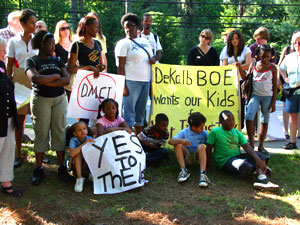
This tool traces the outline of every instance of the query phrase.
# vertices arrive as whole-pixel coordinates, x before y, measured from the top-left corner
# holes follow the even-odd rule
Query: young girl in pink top
[[[111,99],[105,99],[99,107],[98,111],[98,115],[96,125],[96,137],[112,132],[118,130],[125,130],[129,133],[133,132],[132,131],[126,123],[124,119],[120,116],[119,115],[118,104],[115,100]],[[101,115],[104,114],[104,116]]]

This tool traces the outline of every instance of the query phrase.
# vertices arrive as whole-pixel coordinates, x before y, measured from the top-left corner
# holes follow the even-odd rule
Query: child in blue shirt
[[[81,121],[76,123],[71,126],[71,130],[73,133],[74,137],[71,138],[69,144],[70,156],[72,159],[72,166],[74,166],[76,173],[77,177],[75,186],[74,187],[74,191],[77,192],[82,192],[83,190],[83,185],[85,178],[82,177],[82,167],[84,163],[86,167],[87,166],[83,158],[82,152],[82,148],[86,143],[91,142],[95,142],[91,136],[88,136],[88,128],[85,122]]]
[[[185,163],[191,162],[191,160],[195,160],[199,161],[200,165],[200,178],[199,187],[207,187],[210,182],[206,174],[206,162],[207,158],[206,153],[206,145],[208,134],[204,127],[206,119],[200,112],[196,112],[191,114],[188,118],[188,123],[190,125],[186,128],[178,132],[173,138],[169,140],[169,144],[174,146],[176,157],[181,170],[179,174],[177,179],[179,183],[186,181],[190,176],[190,174],[185,165]]]

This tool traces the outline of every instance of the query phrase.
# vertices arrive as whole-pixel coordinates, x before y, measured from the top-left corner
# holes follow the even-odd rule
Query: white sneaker
[[[85,178],[81,177],[76,179],[76,183],[74,187],[74,191],[77,192],[82,192],[83,190],[83,185]]]
[[[272,191],[270,192],[274,191],[278,191],[280,189],[279,185],[275,184],[269,181],[265,182],[264,183],[264,179],[263,181],[259,181],[259,180],[253,184],[254,188],[261,189],[259,190]]]
[[[202,187],[207,187],[209,185],[210,181],[206,174],[200,174],[200,179],[199,186]]]
[[[179,183],[186,181],[190,176],[190,174],[187,169],[183,169],[185,170],[181,170],[181,172],[179,174],[177,179]]]

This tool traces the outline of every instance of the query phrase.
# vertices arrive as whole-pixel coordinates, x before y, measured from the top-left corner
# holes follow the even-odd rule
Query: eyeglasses
[[[64,27],[60,28],[60,31],[70,30],[70,29],[69,25],[68,27]]]
[[[36,28],[39,29],[43,28],[43,25],[37,25]]]
[[[205,39],[206,40],[210,40],[210,38],[203,35],[200,35],[200,37]]]

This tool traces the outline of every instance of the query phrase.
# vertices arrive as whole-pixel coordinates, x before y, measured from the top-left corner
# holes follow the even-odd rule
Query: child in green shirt
[[[223,126],[212,129],[209,134],[207,142],[207,147],[206,149],[208,157],[207,158],[207,164],[209,168],[209,161],[210,163],[211,153],[212,149],[214,149],[213,155],[218,167],[222,170],[226,172],[243,175],[251,175],[256,169],[258,176],[258,180],[252,185],[256,188],[264,190],[275,191],[279,189],[279,186],[268,181],[266,174],[267,170],[266,166],[269,156],[264,155],[258,152],[254,151],[240,131],[234,128],[235,122],[233,114],[230,111],[226,110],[221,112],[219,118],[219,122]],[[240,146],[242,146],[246,153],[241,153]]]

